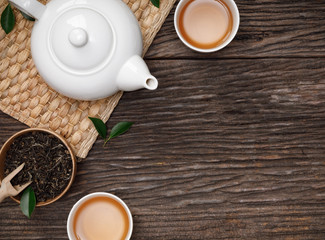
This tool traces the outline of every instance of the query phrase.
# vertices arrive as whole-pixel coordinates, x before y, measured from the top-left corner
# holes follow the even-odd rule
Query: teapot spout
[[[127,61],[121,68],[118,74],[117,79],[117,84],[119,89],[123,91],[132,91],[144,88],[151,90],[155,90],[158,86],[158,81],[155,77],[151,75],[147,66],[143,59],[139,55],[135,55],[130,58]]]

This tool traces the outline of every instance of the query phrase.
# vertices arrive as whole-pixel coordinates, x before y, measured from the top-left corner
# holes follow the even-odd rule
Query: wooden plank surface
[[[102,140],[98,139],[88,157],[78,164],[78,174],[70,191],[59,201],[51,205],[37,209],[31,220],[26,219],[21,213],[17,204],[9,199],[0,204],[0,239],[67,239],[66,222],[69,211],[75,202],[86,194],[97,191],[111,192],[123,199],[131,209],[134,220],[133,240],[158,239],[180,239],[184,240],[205,239],[325,239],[325,64],[325,27],[324,1],[286,1],[238,0],[242,18],[241,29],[237,39],[227,48],[217,53],[204,55],[187,50],[177,39],[172,25],[173,13],[168,19],[146,56],[148,65],[152,72],[160,81],[159,89],[151,92],[144,90],[131,93],[125,93],[107,125],[109,128],[119,121],[127,120],[136,122],[129,132],[113,140],[104,149]],[[17,131],[27,127],[0,112],[0,144]],[[248,38],[250,32],[275,33],[271,38],[269,34],[260,41],[255,38]],[[281,35],[289,40],[285,43],[276,38]],[[299,36],[297,41],[292,40],[292,36]],[[301,19],[300,11],[307,14]],[[292,28],[286,28],[289,21]],[[300,36],[300,30],[306,34]],[[246,40],[239,36],[247,36]]]
[[[152,46],[147,54],[147,58],[245,58],[268,57],[304,57],[308,56],[319,57],[325,57],[325,46],[324,42],[325,34],[325,5],[323,0],[245,0],[238,1],[236,1],[240,14],[240,27],[234,41],[226,48],[219,52],[210,54],[195,54],[189,49],[185,49],[182,43],[178,38],[174,29],[173,15],[176,5],[171,16],[167,19],[154,41]]]

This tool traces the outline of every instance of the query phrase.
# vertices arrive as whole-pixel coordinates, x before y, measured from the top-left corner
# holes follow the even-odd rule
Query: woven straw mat
[[[0,33],[0,52],[1,56],[0,69],[0,110],[31,127],[39,127],[51,129],[65,137],[78,157],[85,158],[90,150],[98,135],[88,116],[96,117],[101,119],[106,123],[122,95],[122,91],[106,99],[94,101],[80,101],[68,98],[57,93],[48,86],[39,75],[32,60],[30,50],[30,39],[33,22],[25,20],[19,12],[14,9],[14,13],[16,17],[16,24],[13,31],[7,35],[1,28]],[[160,28],[176,0],[161,0],[159,9],[153,6],[149,0],[124,0],[134,13],[139,22],[143,36],[144,54],[152,42],[154,37]],[[2,12],[8,3],[8,0],[0,0],[0,11]],[[41,2],[46,4],[46,0]]]

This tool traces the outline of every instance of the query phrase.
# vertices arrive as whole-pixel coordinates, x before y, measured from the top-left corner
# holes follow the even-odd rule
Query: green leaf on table
[[[22,11],[20,11],[23,17],[28,20],[30,21],[34,21],[36,20],[32,17],[28,15]]]
[[[153,5],[158,8],[160,7],[160,0],[150,0]]]
[[[25,189],[20,200],[20,206],[21,210],[24,214],[25,215],[29,218],[31,217],[31,215],[35,208],[36,204],[36,199],[35,194],[33,189],[30,186],[26,189]]]
[[[133,122],[120,122],[116,124],[112,129],[110,133],[109,139],[111,139],[120,135],[124,133],[130,129],[130,128],[133,124]]]
[[[15,17],[12,9],[10,4],[8,4],[6,8],[4,10],[1,15],[1,25],[3,29],[6,33],[6,34],[10,33],[13,29],[15,24]]]
[[[101,119],[89,117],[90,121],[91,120],[100,136],[105,139],[107,135],[107,128],[105,124]]]

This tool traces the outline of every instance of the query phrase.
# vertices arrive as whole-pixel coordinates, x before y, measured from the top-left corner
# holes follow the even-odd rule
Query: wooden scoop
[[[0,190],[0,203],[7,197],[11,196],[15,196],[17,195],[28,186],[33,182],[31,181],[30,181],[22,185],[18,185],[12,186],[11,182],[10,182],[14,176],[16,176],[23,168],[25,164],[26,163],[23,163],[7,176],[2,180]]]

